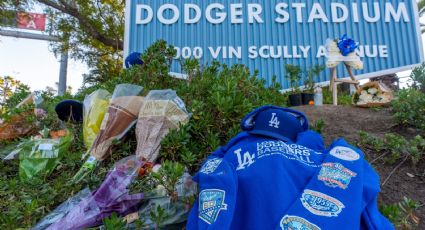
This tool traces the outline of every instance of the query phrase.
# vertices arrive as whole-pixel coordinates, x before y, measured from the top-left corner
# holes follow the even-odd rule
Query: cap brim
[[[265,136],[266,137],[274,138],[280,140],[284,142],[295,142],[282,135],[278,134],[274,132],[272,132],[261,130],[251,130],[253,131],[248,131],[249,134]]]

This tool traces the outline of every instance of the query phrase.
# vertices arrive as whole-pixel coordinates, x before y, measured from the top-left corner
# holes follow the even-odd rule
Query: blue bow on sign
[[[338,48],[340,49],[342,55],[345,56],[346,56],[355,51],[358,47],[358,43],[352,39],[347,37],[347,36],[345,33],[339,40],[338,44]]]

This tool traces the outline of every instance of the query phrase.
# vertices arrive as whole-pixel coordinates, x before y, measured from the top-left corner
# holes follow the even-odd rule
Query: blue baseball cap
[[[65,100],[60,102],[60,103],[56,105],[55,110],[57,114],[59,119],[63,121],[67,121],[79,122],[83,121],[83,105],[81,102],[73,100]]]
[[[143,65],[143,61],[141,59],[142,54],[137,52],[134,52],[132,53],[126,57],[125,62],[126,69],[136,65]]]
[[[290,109],[277,107],[273,106],[266,106],[255,110],[246,117],[242,122],[242,129],[247,132],[251,134],[265,136],[288,142],[296,142],[298,134],[308,130],[308,121],[304,114],[298,111]]]

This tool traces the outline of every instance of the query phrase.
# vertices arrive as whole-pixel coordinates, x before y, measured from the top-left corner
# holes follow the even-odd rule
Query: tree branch
[[[123,50],[123,43],[120,39],[115,39],[105,36],[102,32],[97,30],[92,24],[89,19],[88,19],[79,13],[78,9],[73,6],[62,0],[58,0],[60,4],[49,0],[37,0],[37,1],[53,8],[71,16],[77,19],[82,29],[87,33],[94,39],[99,41],[107,46],[113,47],[119,50]]]

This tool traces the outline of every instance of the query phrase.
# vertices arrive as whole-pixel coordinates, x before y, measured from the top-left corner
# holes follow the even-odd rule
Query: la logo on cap
[[[276,113],[272,113],[272,116],[270,122],[269,120],[269,125],[270,127],[279,128],[280,122],[278,119],[278,117],[276,117]]]

